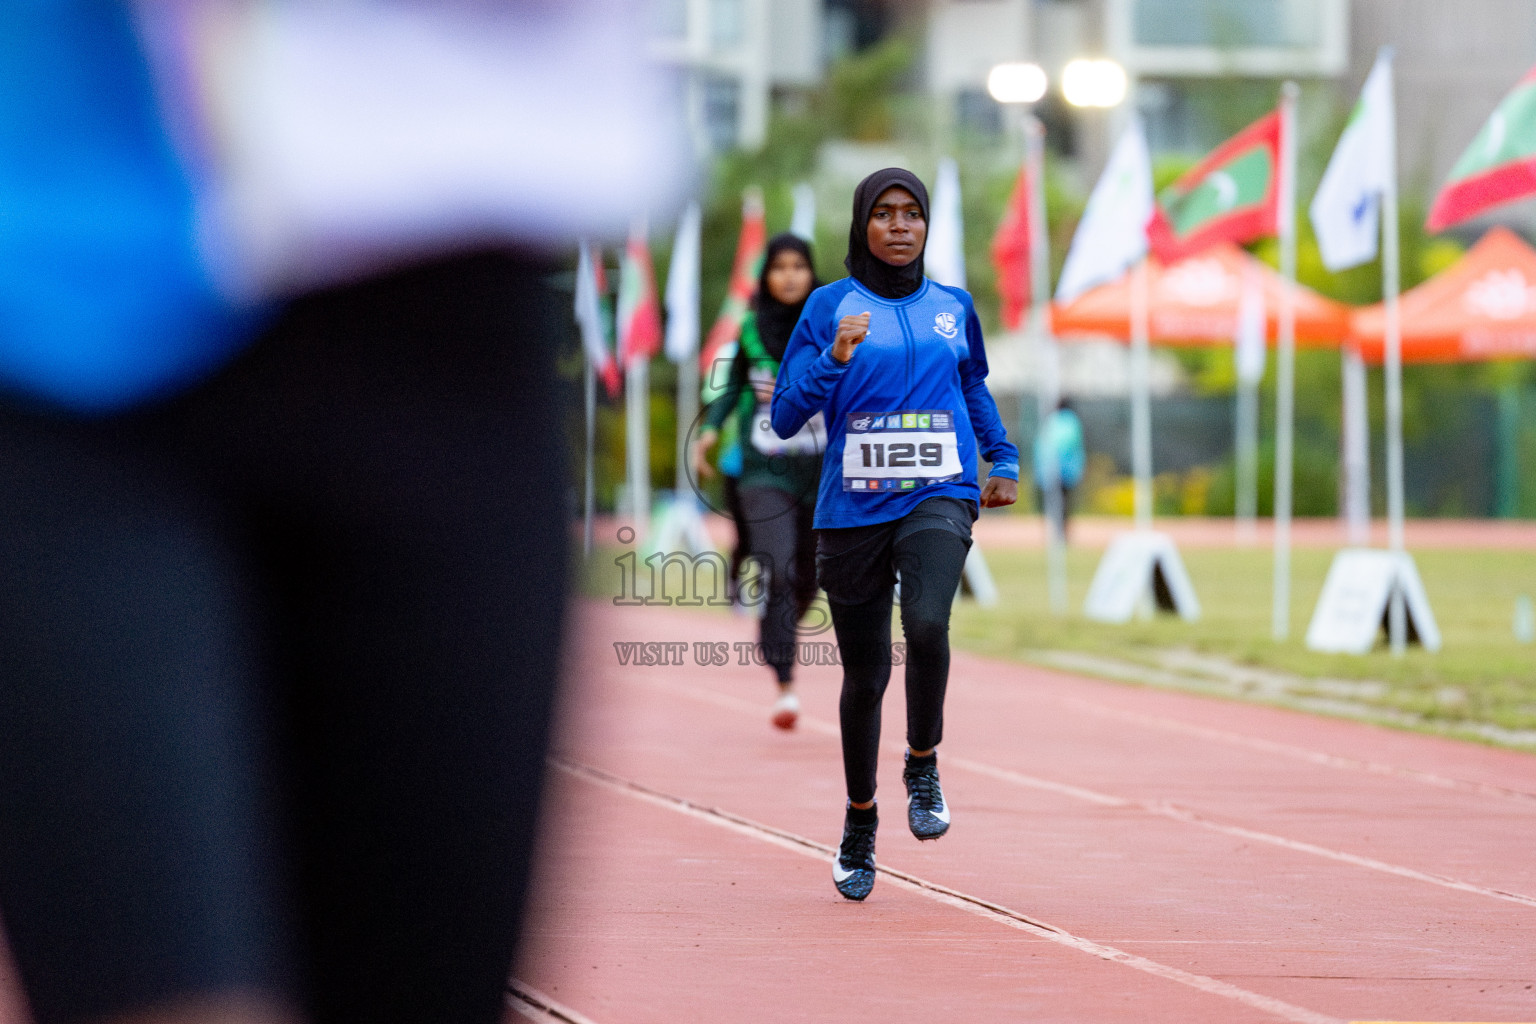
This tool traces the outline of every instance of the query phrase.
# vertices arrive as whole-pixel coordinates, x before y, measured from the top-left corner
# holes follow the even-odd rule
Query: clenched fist
[[[867,336],[871,315],[868,311],[855,315],[844,316],[840,321],[832,350],[833,357],[840,363],[850,362],[856,348]]]
[[[1013,504],[1017,501],[1017,482],[1009,478],[994,476],[989,476],[981,492],[980,501],[983,508],[992,508],[1005,506]]]

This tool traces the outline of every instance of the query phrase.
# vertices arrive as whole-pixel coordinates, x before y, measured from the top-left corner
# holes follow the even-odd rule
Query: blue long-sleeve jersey
[[[941,495],[979,503],[977,451],[992,463],[991,475],[1017,480],[1019,454],[1007,435],[985,381],[988,370],[981,329],[968,292],[926,280],[916,292],[900,301],[883,299],[848,277],[813,291],[787,345],[771,407],[772,427],[780,437],[789,438],[818,411],[825,414],[827,436],[814,525],[820,529],[870,525],[901,518],[923,500]],[[933,440],[934,434],[879,435],[859,433],[904,412],[909,427],[952,428],[959,461],[944,478],[923,482],[921,469],[912,470],[913,480],[845,480],[845,452],[852,423],[856,458],[866,438],[886,437]],[[846,365],[833,358],[832,349],[841,317],[870,312],[869,332]],[[885,449],[880,447],[875,456],[883,464],[870,475],[884,471]],[[939,465],[938,446],[918,445],[935,453],[931,464]]]

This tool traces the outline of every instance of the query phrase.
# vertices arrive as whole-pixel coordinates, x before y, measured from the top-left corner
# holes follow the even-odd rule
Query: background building
[[[1342,84],[1347,95],[1353,95],[1362,81],[1379,46],[1396,46],[1400,168],[1406,192],[1428,195],[1437,189],[1502,97],[1536,64],[1536,5],[1526,0],[1457,0],[1456,4],[1429,0],[1351,0],[1351,61]],[[1530,224],[1530,210],[1518,209]]]
[[[939,135],[984,138],[1004,133],[1003,116],[986,91],[986,72],[1002,61],[1031,60],[1045,68],[1053,88],[1039,106],[1060,154],[1082,159],[1081,175],[1091,178],[1104,154],[1104,140],[1128,109],[1143,115],[1154,152],[1199,154],[1217,142],[1289,77],[1312,84],[1308,102],[1346,110],[1381,45],[1396,47],[1404,191],[1428,192],[1440,181],[1501,96],[1536,62],[1536,5],[1527,0],[1195,0],[654,0],[651,50],[677,73],[677,101],[687,109],[699,155],[761,146],[775,104],[791,104],[823,83],[830,63],[902,31],[921,43],[912,85],[927,93]],[[1073,110],[1062,101],[1058,87],[1066,62],[1083,56],[1108,56],[1124,66],[1132,86],[1119,115]]]
[[[829,29],[848,35],[847,19],[828,17],[824,0],[653,0],[651,54],[674,71],[677,102],[686,109],[696,149],[700,157],[737,148],[755,149],[763,144],[776,91],[812,88],[822,80],[830,43]]]

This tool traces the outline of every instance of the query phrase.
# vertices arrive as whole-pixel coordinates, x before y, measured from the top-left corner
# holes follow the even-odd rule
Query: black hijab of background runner
[[[868,224],[877,199],[887,188],[899,187],[910,193],[919,204],[925,223],[929,217],[929,197],[925,186],[914,174],[902,168],[887,168],[875,172],[861,181],[855,190],[853,201],[853,216],[845,265],[852,277],[879,297],[895,300],[901,299],[917,291],[923,283],[924,261],[921,250],[912,263],[899,267],[883,262],[870,251],[868,243]]]
[[[810,292],[797,303],[787,304],[774,298],[768,287],[769,270],[776,256],[785,251],[795,251],[804,258],[812,273],[812,290],[821,284],[816,277],[810,247],[802,238],[787,232],[773,236],[767,243],[754,300],[754,310],[759,337],[767,354],[777,361],[781,361],[790,336],[800,316]]]

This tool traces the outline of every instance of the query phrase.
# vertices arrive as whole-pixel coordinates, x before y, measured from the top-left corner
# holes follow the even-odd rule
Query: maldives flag
[[[1030,209],[1033,186],[1026,165],[1020,171],[1000,224],[991,244],[991,254],[996,274],[997,289],[1002,302],[1002,323],[1006,329],[1017,330],[1021,325],[1032,299],[1031,261],[1031,226]]]
[[[575,312],[586,356],[603,382],[610,396],[615,398],[621,393],[622,387],[617,366],[608,344],[611,309],[608,305],[606,279],[603,268],[601,252],[595,250],[584,240],[580,245],[575,291]]]
[[[1176,262],[1221,241],[1242,244],[1277,233],[1281,126],[1279,111],[1265,116],[1220,146],[1163,193],[1147,233],[1153,253],[1164,263]]]
[[[725,347],[736,340],[758,283],[766,242],[766,226],[763,202],[760,193],[750,189],[743,200],[743,221],[728,291],[720,311],[705,340],[700,353],[700,368],[705,380],[709,381],[710,369]]]
[[[1427,221],[1427,230],[1436,232],[1472,217],[1496,205],[1536,194],[1536,69],[1532,69],[1500,104],[1452,170],[1449,180],[1435,199]]]
[[[647,228],[642,220],[632,225],[624,256],[621,262],[617,320],[620,360],[627,369],[636,359],[650,359],[660,351],[662,340],[661,320],[654,281],[654,275],[646,238]]]

